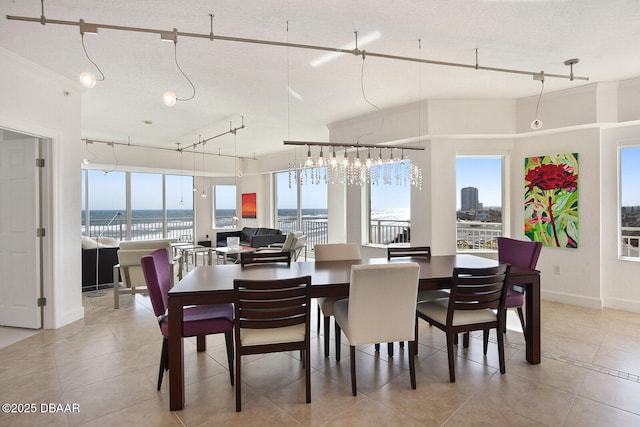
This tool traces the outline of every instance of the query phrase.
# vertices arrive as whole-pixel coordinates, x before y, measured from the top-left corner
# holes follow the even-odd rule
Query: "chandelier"
[[[424,150],[424,147],[383,147],[375,145],[349,144],[314,142],[284,141],[284,145],[306,146],[307,150],[306,156],[293,164],[289,163],[289,187],[297,179],[301,185],[336,184],[346,184],[350,186],[381,185],[412,186],[422,190],[422,170],[418,165],[405,155],[404,151]],[[343,151],[338,154],[336,149]]]

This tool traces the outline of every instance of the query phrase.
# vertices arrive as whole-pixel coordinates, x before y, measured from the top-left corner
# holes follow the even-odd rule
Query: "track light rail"
[[[530,71],[496,67],[480,66],[477,61],[473,64],[468,64],[402,56],[371,52],[358,49],[346,49],[331,47],[266,40],[214,35],[213,30],[208,34],[185,32],[178,32],[175,28],[171,31],[146,28],[94,23],[86,23],[82,20],[74,21],[46,19],[44,13],[41,17],[31,17],[6,15],[6,19],[19,21],[40,23],[41,25],[52,24],[56,25],[79,26],[83,25],[110,30],[159,34],[162,37],[172,33],[177,36],[207,39],[211,41],[217,40],[235,42],[276,46],[291,48],[306,49],[349,54],[357,56],[368,56],[394,60],[415,62],[441,66],[464,68],[478,70],[525,75],[529,75],[535,78],[540,75],[541,71]],[[571,75],[561,74],[544,73],[545,78],[554,78],[589,81],[589,77],[573,75],[573,67],[571,67]]]

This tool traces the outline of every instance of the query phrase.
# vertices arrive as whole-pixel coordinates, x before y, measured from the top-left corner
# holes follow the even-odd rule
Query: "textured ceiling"
[[[173,57],[173,44],[162,42],[158,35],[100,29],[98,35],[85,35],[86,49],[107,78],[82,94],[82,137],[120,141],[174,148],[177,142],[188,145],[240,125],[242,115],[246,128],[237,133],[237,154],[251,156],[282,150],[282,139],[328,140],[328,123],[372,112],[373,108],[363,97],[382,109],[432,98],[516,98],[538,95],[541,84],[528,76],[390,60],[345,54],[316,68],[309,63],[324,54],[319,51],[184,37],[178,37],[177,52],[179,64],[196,86],[196,98],[169,108],[161,103],[162,92],[172,88],[182,99],[191,95],[191,87],[177,69]],[[423,0],[277,1],[273,0],[215,1],[189,0],[172,1],[130,0],[92,1],[51,0],[44,3],[44,15],[49,19],[89,22],[205,34],[210,32],[209,13],[215,14],[214,31],[216,35],[335,47],[352,42],[356,30],[361,38],[377,31],[381,37],[361,48],[372,52],[470,64],[474,63],[477,48],[480,65],[561,74],[570,72],[563,62],[570,58],[580,58],[574,74],[591,78],[589,82],[546,79],[545,93],[595,82],[619,80],[640,75],[640,2],[636,0],[510,0]],[[42,4],[37,0],[0,0],[0,46],[76,82],[80,72],[93,69],[83,52],[78,27],[5,20],[4,15],[40,17]],[[206,145],[207,151],[234,154],[233,136],[224,136]]]

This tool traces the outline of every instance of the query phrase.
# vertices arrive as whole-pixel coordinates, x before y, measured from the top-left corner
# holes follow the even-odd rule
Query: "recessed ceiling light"
[[[310,62],[311,67],[316,67],[333,60],[344,54],[340,52],[330,52],[319,57]],[[358,48],[362,47],[382,37],[380,31],[374,31],[362,37],[358,37]],[[356,47],[355,40],[351,42],[340,47],[340,49],[348,50],[352,50]]]

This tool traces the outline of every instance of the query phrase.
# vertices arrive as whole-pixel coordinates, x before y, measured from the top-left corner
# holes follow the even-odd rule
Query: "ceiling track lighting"
[[[177,42],[177,36],[224,41],[305,49],[339,53],[352,54],[359,57],[365,52],[357,48],[347,49],[324,46],[293,43],[268,40],[233,37],[213,34],[213,24],[209,34],[186,32],[178,32],[175,28],[172,33],[164,30],[106,24],[90,23],[96,30],[100,28],[110,30],[159,34],[161,38]],[[464,68],[477,70],[535,76],[540,72],[505,68],[483,66],[478,63],[476,53],[476,62],[472,64],[458,63],[380,53],[366,51],[367,56],[375,57],[393,60],[415,62],[441,66]],[[49,24],[75,26],[80,26],[80,21],[53,20],[45,18],[43,10],[41,17],[31,17],[7,15],[5,19],[29,22],[34,22],[43,25]],[[556,74],[544,74],[548,78],[554,78],[589,81],[588,77],[573,75],[573,67],[570,75]],[[211,21],[214,15],[209,14]],[[577,64],[576,60],[571,65]]]
[[[174,60],[176,65],[178,69],[182,74],[191,86],[193,91],[192,95],[188,98],[178,98],[173,90],[169,90],[165,92],[162,97],[164,105],[171,107],[175,105],[177,101],[187,101],[191,100],[195,97],[196,93],[196,89],[192,82],[183,70],[179,64],[177,57],[177,40],[178,34],[177,29],[173,28],[173,32],[160,32],[161,40],[169,41],[173,42],[174,50]]]
[[[205,192],[205,179],[204,181],[205,173],[205,146],[206,142],[202,142],[202,191],[201,196],[202,198],[206,198],[207,196]]]
[[[93,88],[98,81],[104,81],[105,77],[103,73],[99,67],[90,57],[87,51],[84,40],[84,36],[86,33],[93,34],[97,34],[98,30],[94,24],[88,24],[84,22],[84,20],[80,19],[79,24],[79,28],[80,30],[82,47],[86,57],[94,66],[100,74],[101,78],[97,78],[92,72],[86,71],[81,73],[79,78],[82,85],[87,88]]]
[[[538,76],[534,76],[534,79],[541,81],[541,89],[538,98],[536,106],[535,118],[530,125],[533,130],[538,130],[543,127],[543,123],[538,117],[539,106],[543,92],[544,86],[544,72],[541,72]]]
[[[87,153],[91,155],[91,158],[87,157],[83,159],[83,164],[88,165],[97,158],[96,154],[89,149],[88,145],[93,143],[93,141],[87,140],[85,140],[85,149]]]
[[[186,147],[180,148],[180,142],[177,149],[155,146],[140,144],[133,144],[129,141],[125,143],[121,142],[110,141],[95,139],[83,138],[82,141],[89,144],[94,143],[98,143],[110,145],[116,145],[148,149],[168,151],[178,151],[182,153],[185,150],[195,149],[198,145],[228,134],[234,134],[238,131],[245,128],[244,122],[242,116],[242,124],[240,127],[230,128],[230,130],[200,141]],[[206,155],[210,155],[220,157],[237,158],[253,160],[257,160],[255,156],[251,157],[245,157],[233,155],[223,154],[219,151],[218,153],[205,153]]]

